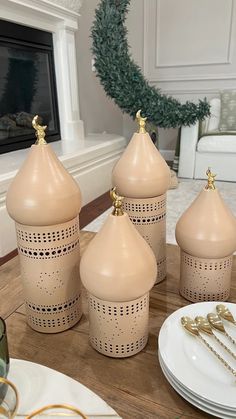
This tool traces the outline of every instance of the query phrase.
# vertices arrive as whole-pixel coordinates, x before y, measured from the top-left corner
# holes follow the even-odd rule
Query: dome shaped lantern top
[[[99,232],[89,244],[82,257],[80,267],[81,279],[86,289],[93,295],[102,300],[111,301],[128,301],[136,299],[148,292],[154,284],[156,277],[156,263],[154,255],[149,246],[137,231],[129,219],[128,215],[121,209],[121,204],[122,198],[116,194],[114,188],[111,193],[114,207],[113,213],[109,215],[106,221]]]
[[[208,177],[207,184],[190,206],[180,218],[176,226],[176,240],[182,250],[187,253],[195,256],[199,258],[216,258],[225,257],[233,253],[236,248],[236,222],[235,218],[221,197],[214,183],[216,174],[215,176],[209,168],[206,173]]]
[[[120,194],[130,198],[149,198],[161,195],[165,193],[169,187],[170,183],[170,169],[161,155],[153,143],[149,135],[145,129],[146,118],[141,117],[141,111],[138,111],[136,115],[139,125],[139,131],[134,134],[126,149],[120,159],[114,167],[112,176],[113,182]]]
[[[45,132],[46,126],[39,125],[38,120],[38,115],[33,120],[32,124],[36,131],[37,142],[31,146],[30,151],[23,165],[15,177],[9,188],[7,195],[7,207],[9,214],[16,222],[24,225],[39,226],[43,226],[60,224],[72,219],[79,214],[81,207],[81,196],[79,187],[73,178],[66,170],[55,154],[50,145],[45,142]]]

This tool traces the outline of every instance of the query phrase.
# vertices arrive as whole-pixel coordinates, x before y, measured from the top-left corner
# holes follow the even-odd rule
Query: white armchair
[[[199,123],[189,127],[182,127],[181,132],[179,166],[178,173],[179,177],[188,178],[202,179],[206,177],[205,173],[208,167],[212,168],[213,172],[217,174],[217,179],[225,181],[236,181],[236,133],[229,133],[225,134],[218,131],[220,119],[221,102],[219,98],[215,98],[210,101],[211,109],[211,116],[205,119],[202,125],[202,132],[199,134]]]

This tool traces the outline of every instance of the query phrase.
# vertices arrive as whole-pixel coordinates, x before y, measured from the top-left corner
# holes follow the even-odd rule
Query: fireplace
[[[39,114],[42,119],[41,123],[48,126],[47,133],[47,142],[60,140],[60,134],[56,87],[54,66],[53,49],[53,40],[52,33],[20,25],[6,21],[0,19],[0,154],[19,149],[28,147],[35,142],[34,130],[31,124],[32,119],[35,114]]]
[[[79,92],[77,74],[77,64],[75,40],[76,34],[78,27],[79,10],[81,5],[81,0],[1,0],[0,15],[0,20],[22,26],[25,26],[26,30],[35,30],[41,32],[45,32],[45,36],[51,37],[53,45],[53,52],[49,53],[50,46],[45,46],[45,41],[36,40],[36,44],[43,46],[44,52],[46,48],[48,52],[47,58],[50,65],[53,59],[55,63],[55,77],[53,82],[56,86],[57,92],[59,119],[58,125],[54,110],[54,127],[51,123],[50,129],[53,136],[57,134],[53,130],[57,126],[61,139],[60,144],[64,152],[71,151],[71,146],[76,148],[76,144],[81,145],[84,140],[84,127],[83,122],[80,118],[79,101]],[[52,96],[52,102],[56,96]],[[58,144],[56,140],[53,144]]]

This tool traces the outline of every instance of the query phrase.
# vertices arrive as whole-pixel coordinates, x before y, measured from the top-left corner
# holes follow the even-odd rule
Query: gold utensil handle
[[[225,333],[225,337],[226,335],[228,339],[235,345],[236,345],[236,341],[233,339],[231,335],[229,335],[226,331]]]
[[[214,334],[214,336],[215,340],[228,352],[236,361],[236,354],[226,345]]]
[[[223,364],[228,370],[229,371],[236,377],[236,370],[233,369],[221,356],[203,337],[199,334],[198,336],[201,340],[208,348]]]

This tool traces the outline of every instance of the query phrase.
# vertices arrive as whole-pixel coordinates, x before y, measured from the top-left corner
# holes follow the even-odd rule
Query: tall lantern
[[[81,285],[79,275],[79,214],[81,206],[81,196],[79,187],[63,166],[56,156],[51,147],[45,140],[45,127],[38,124],[38,115],[33,120],[32,124],[36,131],[37,142],[32,147],[23,165],[10,185],[7,195],[7,207],[9,215],[15,220],[19,255],[21,268],[21,276],[23,283],[25,298],[26,313],[28,324],[34,329],[40,332],[51,333],[58,332],[68,329],[78,322],[82,314],[81,307]]]
[[[118,192],[124,196],[124,209],[128,214],[132,222],[138,231],[151,247],[156,257],[157,269],[157,273],[156,284],[164,279],[166,275],[166,192],[170,184],[170,169],[152,141],[145,129],[146,118],[141,118],[139,110],[136,115],[139,125],[139,131],[134,134],[126,149],[120,159],[114,167],[112,176],[113,184],[117,186]]]
[[[231,280],[232,266],[232,257],[233,253],[236,249],[236,221],[233,215],[225,204],[214,184],[215,176],[208,168],[207,172],[208,178],[208,182],[206,186],[180,218],[176,226],[176,239],[181,249],[180,288],[180,293],[183,297],[192,302],[209,300],[224,301],[229,297]]]
[[[114,210],[109,216],[99,232],[89,244],[81,259],[80,272],[83,284],[88,291],[89,299],[89,329],[90,343],[98,352],[111,357],[126,357],[136,354],[144,348],[148,339],[149,295],[149,291],[154,284],[156,276],[156,263],[154,254],[145,241],[137,231],[130,221],[128,216],[122,209],[122,197],[118,197],[114,188],[110,194],[113,200]]]

